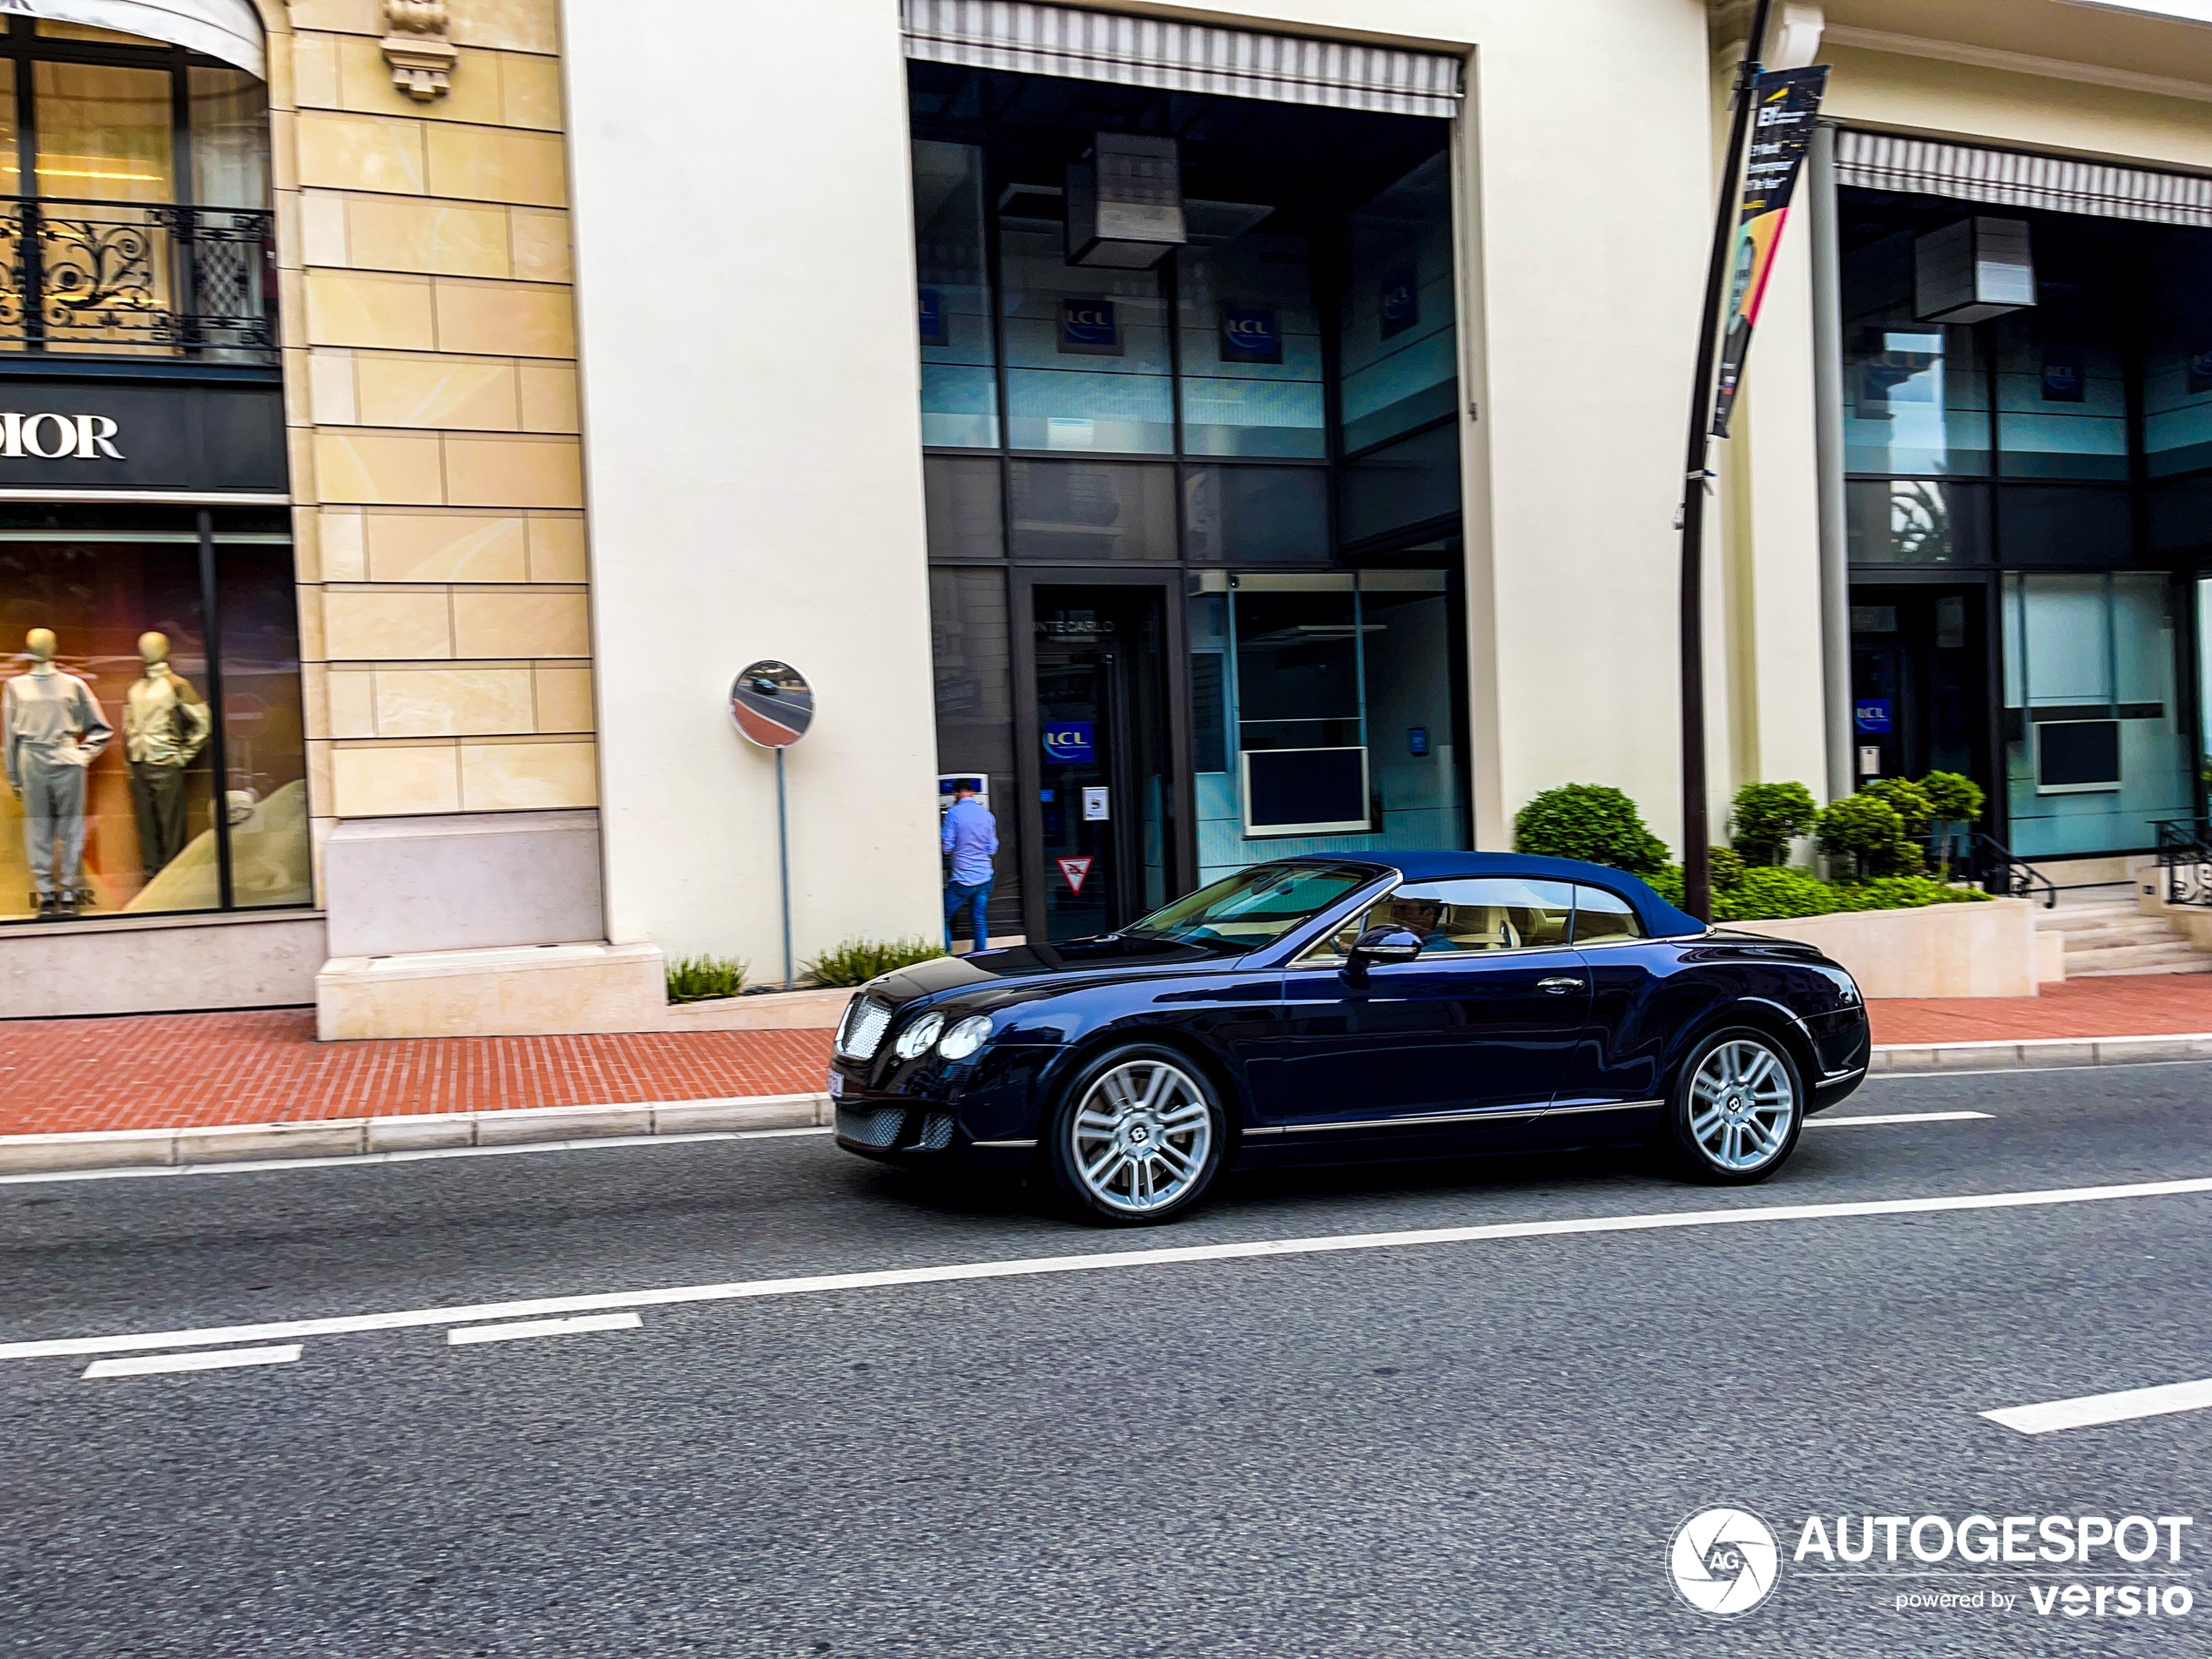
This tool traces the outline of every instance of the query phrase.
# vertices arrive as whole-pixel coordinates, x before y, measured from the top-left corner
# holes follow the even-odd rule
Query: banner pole
[[[1680,649],[1684,908],[1703,921],[1711,918],[1703,615],[1703,535],[1719,318],[1734,236],[1738,193],[1752,110],[1752,81],[1757,74],[1772,0],[1757,0],[1733,95],[1731,124],[1705,284],[1690,412],[1683,495],[1677,523],[1681,531]]]

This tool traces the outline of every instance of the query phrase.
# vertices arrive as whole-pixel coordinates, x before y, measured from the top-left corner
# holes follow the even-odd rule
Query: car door
[[[1571,1062],[1561,1072],[1559,1092],[1534,1130],[1535,1143],[1547,1146],[1580,1144],[1641,1135],[1656,1125],[1665,1083],[1659,1067],[1669,1034],[1653,1016],[1652,989],[1671,964],[1673,947],[1649,939],[1634,907],[1621,895],[1588,883],[1574,883],[1575,900],[1573,941],[1590,984],[1586,1027]]]
[[[1255,1105],[1263,1123],[1291,1143],[1360,1143],[1370,1152],[1447,1143],[1467,1150],[1501,1150],[1522,1142],[1528,1124],[1551,1102],[1584,1027],[1589,998],[1588,979],[1570,941],[1572,896],[1567,883],[1483,877],[1406,885],[1288,968],[1285,974],[1283,1018],[1267,1063],[1254,1069]],[[1359,968],[1349,959],[1350,944],[1364,928],[1388,922],[1423,934],[1424,952],[1413,961]]]

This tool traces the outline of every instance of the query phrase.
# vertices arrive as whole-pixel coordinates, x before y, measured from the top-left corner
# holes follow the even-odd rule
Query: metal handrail
[[[266,210],[76,199],[0,197],[0,350],[98,354],[105,348],[126,354],[222,355],[228,361],[276,361],[277,348],[274,215]]]
[[[2193,817],[2155,821],[2155,858],[2161,874],[2161,896],[2166,903],[2212,907],[2212,828],[2204,819]]]
[[[2013,854],[2010,849],[1985,832],[1977,830],[1969,832],[1984,890],[1996,891],[1992,881],[2002,881],[2004,891],[2008,896],[2034,900],[2040,897],[2042,908],[2056,908],[2058,887],[2046,874]]]

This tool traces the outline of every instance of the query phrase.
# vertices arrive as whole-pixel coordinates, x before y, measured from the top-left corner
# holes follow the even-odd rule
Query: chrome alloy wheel
[[[1094,1080],[1069,1121],[1073,1168],[1082,1185],[1096,1202],[1116,1213],[1141,1214],[1170,1205],[1183,1197],[1207,1168],[1212,1137],[1211,1115],[1201,1087],[1184,1070],[1165,1061],[1146,1057],[1114,1067]]]
[[[1755,1171],[1778,1157],[1788,1143],[1797,1111],[1795,1087],[1781,1058],[1766,1044],[1740,1037],[1719,1043],[1704,1056],[1691,1081],[1689,1130],[1702,1151],[1716,1169],[1736,1172]]]

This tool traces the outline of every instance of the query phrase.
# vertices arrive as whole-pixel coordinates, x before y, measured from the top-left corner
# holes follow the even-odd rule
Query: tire
[[[1170,1048],[1138,1043],[1114,1048],[1092,1059],[1074,1078],[1050,1115],[1043,1157],[1062,1204],[1079,1217],[1100,1225],[1156,1225],[1178,1217],[1199,1202],[1222,1166],[1228,1148],[1228,1123],[1215,1087],[1188,1057]]]
[[[1738,1026],[1713,1032],[1697,1043],[1678,1073],[1669,1101],[1664,1140],[1673,1163],[1689,1179],[1710,1184],[1750,1185],[1768,1178],[1786,1162],[1793,1150],[1804,1123],[1807,1095],[1799,1069],[1784,1042],[1759,1028]]]

